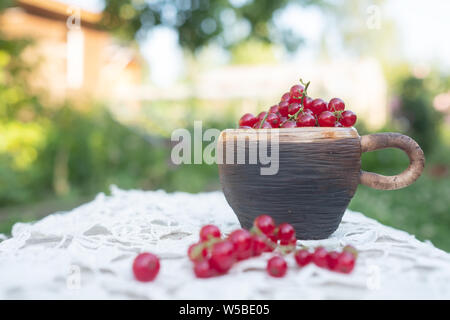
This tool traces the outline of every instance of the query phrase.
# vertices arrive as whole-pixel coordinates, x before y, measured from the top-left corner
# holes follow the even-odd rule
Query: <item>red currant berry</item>
[[[200,231],[200,240],[202,241],[206,241],[212,238],[220,238],[221,234],[220,230],[217,226],[213,225],[206,225],[202,227]]]
[[[312,110],[308,109],[304,109],[303,112],[303,114],[308,114],[314,117],[314,114]]]
[[[229,236],[228,239],[233,243],[234,247],[234,251],[237,259],[240,260],[246,259],[252,256],[252,236],[250,232],[244,229],[234,230]]]
[[[258,121],[251,127],[254,129],[259,129],[261,123],[262,122]]]
[[[289,101],[288,100],[289,104],[295,103],[300,104],[301,104],[301,98],[295,98],[291,97]]]
[[[336,117],[333,112],[327,111],[323,111],[318,117],[318,122],[319,126],[324,127],[334,127],[336,122]]]
[[[210,264],[213,269],[220,273],[226,273],[232,266],[235,261],[234,246],[232,242],[227,240],[221,242],[215,243],[212,247],[211,251]]]
[[[335,267],[335,271],[336,270],[343,273],[349,273],[354,269],[355,263],[356,258],[355,257],[352,253],[345,251],[341,253],[340,253],[337,259],[337,263]]]
[[[266,247],[267,245],[265,241],[265,237],[261,235],[252,235],[252,256],[259,256],[264,252],[266,251]]]
[[[288,108],[288,115],[293,115],[297,113],[300,109],[300,104],[296,103],[291,103]]]
[[[274,277],[282,277],[286,274],[287,270],[287,264],[285,260],[281,257],[279,256],[275,256],[268,260],[267,266],[267,270],[268,274]]]
[[[328,264],[327,257],[328,252],[327,252],[325,248],[321,247],[317,247],[319,248],[316,248],[313,254],[313,262],[318,266],[324,268],[326,268]]]
[[[280,112],[278,112],[275,114],[279,117],[277,118],[280,118],[280,123],[277,128],[278,128],[289,119],[287,117],[283,117]]]
[[[274,221],[272,217],[268,215],[261,215],[256,218],[255,219],[253,224],[255,228],[259,229],[263,234],[267,236],[273,234],[274,231],[276,226]]]
[[[300,250],[299,250],[295,253],[294,257],[297,263],[300,267],[303,267],[307,265],[311,262],[313,258],[313,254],[311,254],[308,250],[304,249]]]
[[[281,101],[278,106],[279,106],[279,110],[278,111],[281,115],[282,116],[286,117],[288,116],[288,112],[289,102],[287,101]]]
[[[268,240],[273,244],[276,245],[278,241],[278,238],[276,232],[275,234],[275,230],[272,234],[267,235]]]
[[[266,115],[268,113],[264,111],[263,111],[259,113],[257,117],[259,121],[262,121]]]
[[[281,128],[293,128],[297,127],[296,124],[296,122],[292,120],[287,120],[289,121],[285,121],[281,126]]]
[[[208,255],[208,249],[201,243],[195,243],[191,245],[190,245],[188,249],[188,256],[190,260],[194,262],[204,260]]]
[[[303,105],[305,109],[309,109],[310,110],[311,103],[313,102],[313,99],[307,96],[305,98],[304,96]]]
[[[276,128],[279,127],[280,123],[280,118],[274,113],[269,113],[269,114],[266,119],[266,121],[270,124],[272,128]]]
[[[283,223],[279,225],[277,229],[277,236],[280,241],[285,242],[289,241],[293,238],[295,238],[295,230],[291,224],[287,223]]]
[[[280,115],[279,118],[280,116],[280,128],[281,126],[281,125],[285,123],[287,120],[288,122],[288,118],[286,117],[284,117]]]
[[[316,122],[315,117],[309,113],[305,113],[301,115],[300,115],[297,120],[297,127],[311,127],[315,126]]]
[[[279,110],[278,111],[279,107],[278,105],[273,105],[275,106],[271,106],[269,109],[269,113],[273,113],[276,114]]]
[[[327,253],[327,266],[329,270],[335,270],[336,266],[337,266],[338,258],[340,254],[339,252],[334,251]]]
[[[266,246],[265,244],[264,252],[270,252],[274,251],[277,245],[277,241],[276,236],[273,232],[272,234],[263,236],[265,237],[264,239]]]
[[[272,127],[270,123],[266,121],[265,121],[261,127],[261,129],[271,129]],[[259,129],[260,127],[261,122],[259,121],[252,127],[255,129]]]
[[[287,246],[296,246],[297,240],[295,236],[292,237],[292,238],[284,240],[278,240],[280,241],[280,245]]]
[[[290,92],[290,97],[296,99],[302,98],[301,97],[303,93],[304,89],[304,87],[302,85],[295,85],[291,87]]]
[[[341,124],[345,127],[349,127],[353,126],[356,122],[357,118],[356,114],[349,110],[345,110],[347,111],[342,112],[340,120],[339,120]]]
[[[158,273],[160,268],[160,264],[159,260],[157,256],[151,253],[140,253],[134,260],[132,268],[135,278],[139,281],[144,282],[148,282],[154,280]]]
[[[239,121],[239,126],[247,126],[252,127],[258,120],[255,116],[249,113],[247,113],[242,116]]]
[[[264,252],[273,252],[275,250],[276,246],[276,242],[270,241],[272,240],[267,240],[268,244],[267,242],[266,245],[264,249]]]
[[[312,111],[313,111],[314,115],[319,115],[323,112],[327,110],[327,106],[326,102],[319,98],[317,99],[315,99],[310,103],[308,108]]]
[[[345,104],[341,99],[337,98],[333,98],[329,101],[328,106],[328,111],[334,112],[337,111],[343,111],[345,108]]]
[[[288,102],[290,98],[290,92],[287,92],[283,94],[280,101],[284,101]]]
[[[196,277],[199,278],[208,278],[213,276],[216,275],[216,271],[213,269],[212,269],[208,260],[204,260],[202,261],[196,262],[194,266],[194,272]]]
[[[294,237],[288,240],[280,240],[280,246],[282,247],[282,251],[287,254],[288,253],[293,252],[296,248],[297,239]]]

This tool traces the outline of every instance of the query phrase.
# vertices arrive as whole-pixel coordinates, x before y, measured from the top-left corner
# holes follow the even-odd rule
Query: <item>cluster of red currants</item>
[[[345,104],[340,98],[333,98],[327,103],[323,100],[319,98],[315,99],[310,98],[307,94],[307,89],[310,82],[305,84],[300,80],[304,86],[299,84],[292,86],[289,92],[282,95],[281,100],[278,105],[271,106],[267,112],[262,112],[256,117],[249,113],[243,115],[239,121],[239,127],[246,129],[252,128],[256,129],[263,128],[281,128],[312,127],[316,126],[325,127],[350,127],[354,125],[357,118],[356,114],[349,110],[345,110]]]
[[[277,255],[268,260],[266,271],[273,277],[283,277],[287,271],[287,264],[282,255],[296,251],[296,241],[295,229],[289,223],[283,223],[277,226],[272,218],[267,215],[261,215],[254,220],[253,228],[249,231],[244,229],[237,229],[230,233],[228,237],[222,239],[219,227],[212,225],[206,225],[200,229],[200,241],[190,246],[188,250],[188,256],[194,264],[194,272],[197,278],[207,278],[227,273],[234,263],[253,257],[259,256],[264,252],[271,252],[276,251]],[[322,247],[317,248],[314,252],[310,252],[305,248],[295,252],[295,258],[299,266],[304,266],[312,261],[320,267],[326,267],[330,270],[348,273],[352,271],[356,260],[356,250],[352,247],[348,246],[340,253],[334,251],[328,252]]]
[[[307,248],[301,249],[296,252],[294,256],[298,266],[303,267],[312,262],[319,267],[328,269],[329,270],[342,273],[350,273],[354,268],[357,256],[357,250],[352,246],[348,245],[343,248],[341,252],[336,251],[332,251],[328,252],[325,248],[321,247],[317,247],[312,253]]]
[[[251,232],[245,229],[238,229],[231,232],[227,238],[221,239],[221,233],[218,227],[213,225],[206,225],[201,228],[200,233],[200,242],[191,245],[188,249],[188,255],[190,259],[194,264],[194,273],[199,278],[207,278],[227,273],[235,262],[243,260],[260,255],[264,252],[269,252],[275,250],[274,238],[270,239],[263,234],[259,234],[254,230]]]

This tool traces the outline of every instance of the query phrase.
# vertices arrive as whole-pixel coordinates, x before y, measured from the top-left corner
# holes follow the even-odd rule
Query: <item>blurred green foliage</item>
[[[360,185],[350,204],[350,209],[362,212],[366,215],[373,218],[382,223],[408,232],[415,235],[422,240],[431,240],[433,244],[445,250],[450,251],[450,238],[448,234],[450,227],[450,173],[450,143],[433,146],[433,152],[427,152],[425,171],[417,181],[408,187],[398,190],[385,191],[373,189]],[[361,159],[363,170],[388,175],[395,175],[406,169],[409,164],[409,159],[402,151],[395,149],[386,149],[374,152],[364,153]],[[399,131],[392,128],[384,131]]]
[[[423,240],[431,240],[433,244],[445,250],[450,252],[450,238],[448,234],[450,227],[450,172],[450,139],[439,139],[437,134],[434,142],[430,139],[431,144],[425,153],[426,157],[426,166],[423,174],[415,183],[403,189],[387,191],[377,190],[360,185],[350,204],[350,209],[362,212],[367,216],[371,217],[382,223],[408,232]],[[388,175],[395,175],[406,169],[409,164],[409,159],[403,152],[397,149],[386,149],[361,154],[362,170]],[[405,132],[392,124],[378,131],[383,132]],[[438,121],[430,125],[436,125],[438,130],[450,130]],[[361,135],[369,133],[363,128],[358,130]],[[416,134],[415,139],[419,140]],[[429,104],[426,108],[430,108]]]
[[[433,92],[426,87],[427,84],[425,79],[420,79],[413,77],[408,77],[399,84],[398,94],[400,98],[398,110],[395,110],[396,119],[403,125],[403,132],[416,140],[427,154],[434,146],[439,145],[439,131],[442,115],[432,107]]]
[[[305,5],[316,4],[324,1],[316,0],[260,0],[256,1],[200,0],[175,1],[167,0],[143,1],[129,0],[105,0],[105,6],[102,24],[107,29],[113,31],[116,35],[125,40],[130,40],[144,37],[146,32],[157,26],[163,26],[172,28],[178,31],[179,42],[183,47],[193,51],[211,42],[215,42],[227,48],[231,47],[242,41],[250,39],[266,42],[277,42],[284,45],[289,50],[295,50],[300,42],[299,37],[286,30],[277,30],[278,38],[270,33],[270,29],[275,27],[271,20],[274,13],[288,4],[293,2]]]
[[[125,126],[117,122],[109,112],[101,106],[92,108],[89,112],[80,112],[67,105],[50,112],[36,121],[25,123],[11,121],[0,127],[0,134],[6,148],[0,151],[0,180],[9,182],[0,184],[0,206],[33,201],[52,194],[63,195],[72,192],[85,196],[101,191],[107,191],[111,183],[123,188],[157,189],[162,188],[172,192],[176,190],[194,192],[218,188],[216,167],[204,164],[174,166],[170,160],[171,144],[168,137],[154,136],[143,130]],[[223,128],[227,123],[213,123],[209,125],[205,121],[204,130],[208,127]]]
[[[449,76],[444,74],[432,73],[423,79],[413,77],[410,72],[406,72],[392,80],[392,92],[394,96],[393,117],[386,125],[376,132],[400,132],[414,138],[424,150],[426,161],[424,173],[417,181],[410,186],[401,190],[385,191],[376,190],[363,186],[359,186],[355,195],[350,204],[351,209],[362,212],[382,223],[410,232],[422,240],[431,240],[433,244],[445,250],[450,251],[450,238],[448,234],[450,227],[450,164],[450,126],[442,122],[443,116],[433,108],[433,98],[437,93],[448,91]],[[402,151],[395,149],[386,149],[362,154],[362,169],[386,175],[395,175],[406,169],[409,164],[409,159]],[[371,133],[365,127],[363,122],[358,121],[357,126],[360,135]]]

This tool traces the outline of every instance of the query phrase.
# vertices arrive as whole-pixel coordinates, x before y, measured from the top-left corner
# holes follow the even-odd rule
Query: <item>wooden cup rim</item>
[[[269,138],[274,133],[278,135],[280,142],[289,142],[293,143],[300,142],[319,142],[325,140],[353,138],[359,138],[359,135],[357,131],[354,127],[347,127],[341,128],[337,127],[303,127],[299,128],[282,128],[260,129],[244,129],[240,128],[232,129],[226,129],[222,131],[219,140],[226,141],[228,137],[239,139],[244,139],[251,138],[249,139]]]

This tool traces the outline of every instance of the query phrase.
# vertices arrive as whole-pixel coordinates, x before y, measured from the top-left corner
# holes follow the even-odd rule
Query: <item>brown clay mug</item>
[[[354,128],[335,128],[312,127],[308,128],[260,129],[229,129],[222,131],[217,144],[222,148],[222,160],[218,164],[221,183],[225,197],[237,216],[243,228],[251,228],[254,218],[262,214],[270,214],[277,223],[287,222],[293,225],[298,239],[323,239],[328,237],[338,228],[343,215],[359,184],[382,190],[391,190],[403,188],[414,182],[422,173],[425,161],[423,152],[417,143],[410,137],[396,133],[377,133],[360,137]],[[277,130],[278,138],[278,172],[273,175],[261,175],[260,164],[248,164],[226,163],[226,155],[236,160],[238,152],[249,152],[251,139],[260,145],[260,136],[263,132],[268,138],[273,130]],[[410,165],[404,172],[394,176],[385,176],[361,170],[361,153],[385,148],[399,148],[407,154],[410,160]],[[235,142],[233,148],[227,150],[226,143]],[[271,145],[269,141],[268,145],[269,153]]]

